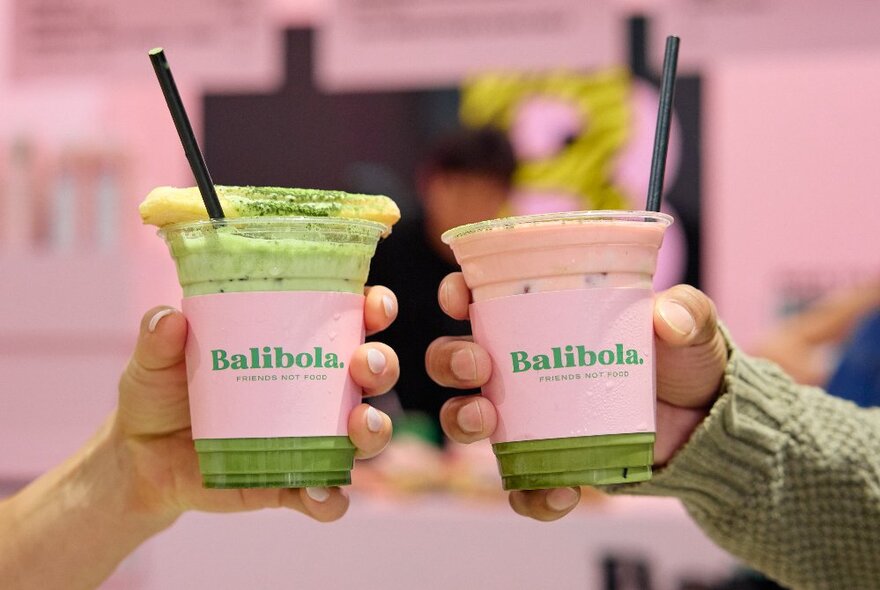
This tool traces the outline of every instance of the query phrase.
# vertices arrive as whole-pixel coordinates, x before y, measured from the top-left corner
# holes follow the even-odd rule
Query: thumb
[[[146,312],[141,321],[138,338],[132,361],[148,371],[161,371],[177,365],[184,360],[184,353],[187,329],[186,321],[183,315],[175,309],[167,306],[158,306]]]
[[[147,312],[142,319],[135,350],[120,380],[118,418],[120,425],[127,434],[138,435],[160,435],[183,429],[190,426],[184,357],[187,328],[186,320],[181,313],[170,307],[156,307]]]
[[[727,347],[719,327],[714,303],[702,292],[688,285],[678,285],[656,295],[654,307],[654,327],[656,338],[658,399],[674,405],[684,407],[702,407],[710,404],[720,387],[727,358]]]

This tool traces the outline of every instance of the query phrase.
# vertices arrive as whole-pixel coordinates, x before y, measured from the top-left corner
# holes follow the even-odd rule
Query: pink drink
[[[594,211],[501,219],[455,228],[442,237],[452,247],[472,294],[471,316],[476,341],[488,349],[493,359],[493,376],[482,392],[499,407],[499,426],[492,439],[506,489],[528,489],[586,484],[590,485],[637,481],[650,478],[655,427],[654,359],[652,319],[652,279],[663,234],[672,220],[668,215],[648,212]]]

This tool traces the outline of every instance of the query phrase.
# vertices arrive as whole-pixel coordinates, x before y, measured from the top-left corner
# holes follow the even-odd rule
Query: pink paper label
[[[350,293],[297,291],[212,294],[185,298],[182,307],[189,323],[186,356],[193,438],[243,438],[346,435],[349,412],[360,402],[362,392],[349,375],[349,364],[355,349],[364,342],[363,312],[364,296]]]
[[[482,392],[498,407],[499,422],[491,442],[498,442],[655,431],[655,385],[652,310],[653,294],[650,289],[597,288],[533,293],[499,298],[471,304],[470,314],[475,341],[488,350],[493,362],[493,376]]]

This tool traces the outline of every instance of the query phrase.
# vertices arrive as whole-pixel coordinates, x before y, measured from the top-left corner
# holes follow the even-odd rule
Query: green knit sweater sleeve
[[[862,409],[816,388],[797,385],[772,363],[751,358],[732,348],[722,393],[708,416],[674,458],[647,483],[615,487],[615,493],[677,496],[702,529],[720,546],[785,585],[797,589],[880,589],[880,409]]]

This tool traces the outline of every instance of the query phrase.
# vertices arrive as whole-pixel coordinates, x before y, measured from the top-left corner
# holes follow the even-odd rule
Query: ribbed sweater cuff
[[[788,441],[785,425],[796,410],[797,397],[790,379],[773,364],[748,357],[731,345],[721,393],[706,419],[697,427],[687,443],[677,452],[665,467],[655,472],[653,479],[640,484],[616,486],[606,491],[619,494],[657,495],[678,497],[693,512],[715,513],[730,510],[766,485],[758,482],[771,480],[779,452]]]

